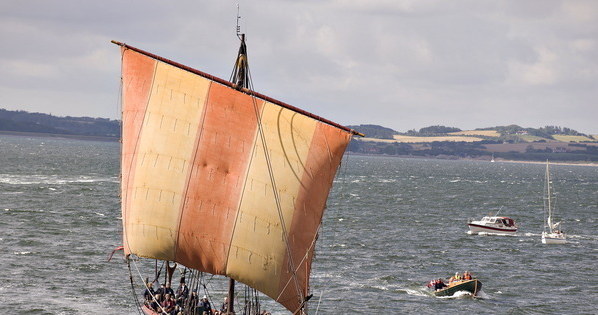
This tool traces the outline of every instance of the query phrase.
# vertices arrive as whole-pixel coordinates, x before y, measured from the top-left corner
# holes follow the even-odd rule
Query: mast
[[[239,38],[241,42],[239,49],[238,54],[231,77],[231,83],[233,83],[234,87],[238,89],[243,89],[241,88],[250,89],[250,84],[249,69],[247,57],[247,50],[245,40],[245,34],[239,34]]]
[[[240,32],[239,21],[241,17],[239,11],[239,6],[237,3],[237,24],[236,28],[237,36],[241,41],[238,53],[230,80],[229,80],[233,85],[233,87],[239,90],[242,89],[249,89],[250,85],[249,67],[247,57],[247,49],[245,41],[245,34]],[[229,284],[227,298],[227,314],[234,314],[234,303],[235,281],[233,278],[229,278]]]
[[[547,160],[546,169],[546,178],[547,196],[548,214],[547,223],[550,231],[552,231],[552,216],[551,201],[550,180],[549,164]]]
[[[227,314],[234,314],[234,294],[235,280],[231,278],[229,278],[229,284],[227,300]]]

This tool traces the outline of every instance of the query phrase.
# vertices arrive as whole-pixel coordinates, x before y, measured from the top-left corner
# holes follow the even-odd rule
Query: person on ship
[[[190,312],[190,314],[197,314],[197,312],[199,304],[199,300],[196,289],[195,291],[194,289],[191,293],[189,298],[187,302],[186,300],[186,306],[187,308]]]
[[[146,302],[149,301],[153,300],[153,295],[155,295],[155,292],[153,288],[153,284],[152,282],[148,282],[145,290],[143,294],[144,298]]]
[[[159,294],[160,298],[156,300],[160,303],[163,301],[166,291],[165,284],[162,283],[158,289],[154,291],[157,297]]]
[[[174,291],[171,287],[170,281],[169,283],[168,281],[165,285],[164,292],[164,294],[169,294],[173,297],[175,296],[175,292]]]
[[[164,300],[161,304],[162,307],[164,312],[168,313],[166,314],[171,314],[174,312],[176,304],[175,301],[172,296],[168,293],[166,293],[164,299]]]
[[[151,310],[158,311],[156,312],[160,311],[161,305],[159,301],[161,299],[161,295],[160,294],[156,294],[149,304],[149,307]]]
[[[224,301],[220,309],[220,311],[222,314],[226,314],[228,311],[228,297],[226,297],[225,296]]]
[[[179,287],[177,288],[176,295],[177,298],[187,299],[189,293],[189,289],[185,282],[185,279],[184,276],[181,280]]]
[[[199,304],[200,308],[202,308],[205,314],[211,315],[212,314],[212,310],[211,305],[206,295],[205,294]]]

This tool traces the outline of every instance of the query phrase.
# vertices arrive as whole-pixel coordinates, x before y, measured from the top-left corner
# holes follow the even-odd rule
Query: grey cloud
[[[456,126],[464,129],[514,123],[530,127],[557,124],[598,135],[598,107],[595,102],[598,96],[598,3],[591,1],[417,1],[413,0],[339,1],[260,1],[240,2],[242,31],[248,33],[250,64],[255,86],[258,91],[344,124],[375,123],[403,131],[435,124]],[[207,1],[103,1],[99,2],[67,1],[9,1],[0,4],[0,39],[4,43],[0,55],[0,107],[48,112],[58,115],[80,115],[118,118],[118,81],[120,68],[118,48],[108,42],[115,39],[226,79],[230,73],[238,46],[235,35],[237,2]]]

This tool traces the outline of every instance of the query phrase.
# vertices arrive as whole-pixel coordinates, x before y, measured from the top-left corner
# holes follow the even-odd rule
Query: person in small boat
[[[443,289],[448,286],[443,282],[443,280],[439,278],[439,279],[436,280],[434,286],[435,291],[438,291]]]
[[[449,284],[455,282],[462,280],[462,278],[460,274],[458,273],[460,272],[456,272],[454,276],[449,279]]]
[[[463,275],[463,280],[472,280],[472,276],[470,272],[469,271],[465,271]]]

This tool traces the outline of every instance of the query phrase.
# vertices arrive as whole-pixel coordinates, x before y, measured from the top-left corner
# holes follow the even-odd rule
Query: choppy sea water
[[[565,245],[543,245],[540,241],[543,221],[542,198],[544,165],[513,163],[408,159],[380,157],[346,156],[330,196],[313,268],[310,313],[329,314],[467,313],[488,314],[596,314],[598,302],[598,167],[553,165],[554,186],[558,194],[557,207],[570,243]],[[137,314],[131,291],[127,267],[118,256],[108,263],[107,256],[121,241],[119,189],[119,144],[115,143],[28,137],[0,136],[0,280],[0,305],[12,314]],[[424,287],[429,280],[466,270],[472,271],[483,283],[482,298],[435,298]],[[516,219],[521,226],[516,236],[476,236],[467,234],[467,218],[479,218],[500,209],[502,214]],[[264,297],[264,307],[276,314],[284,314],[283,310]],[[217,304],[223,288],[213,290]]]

